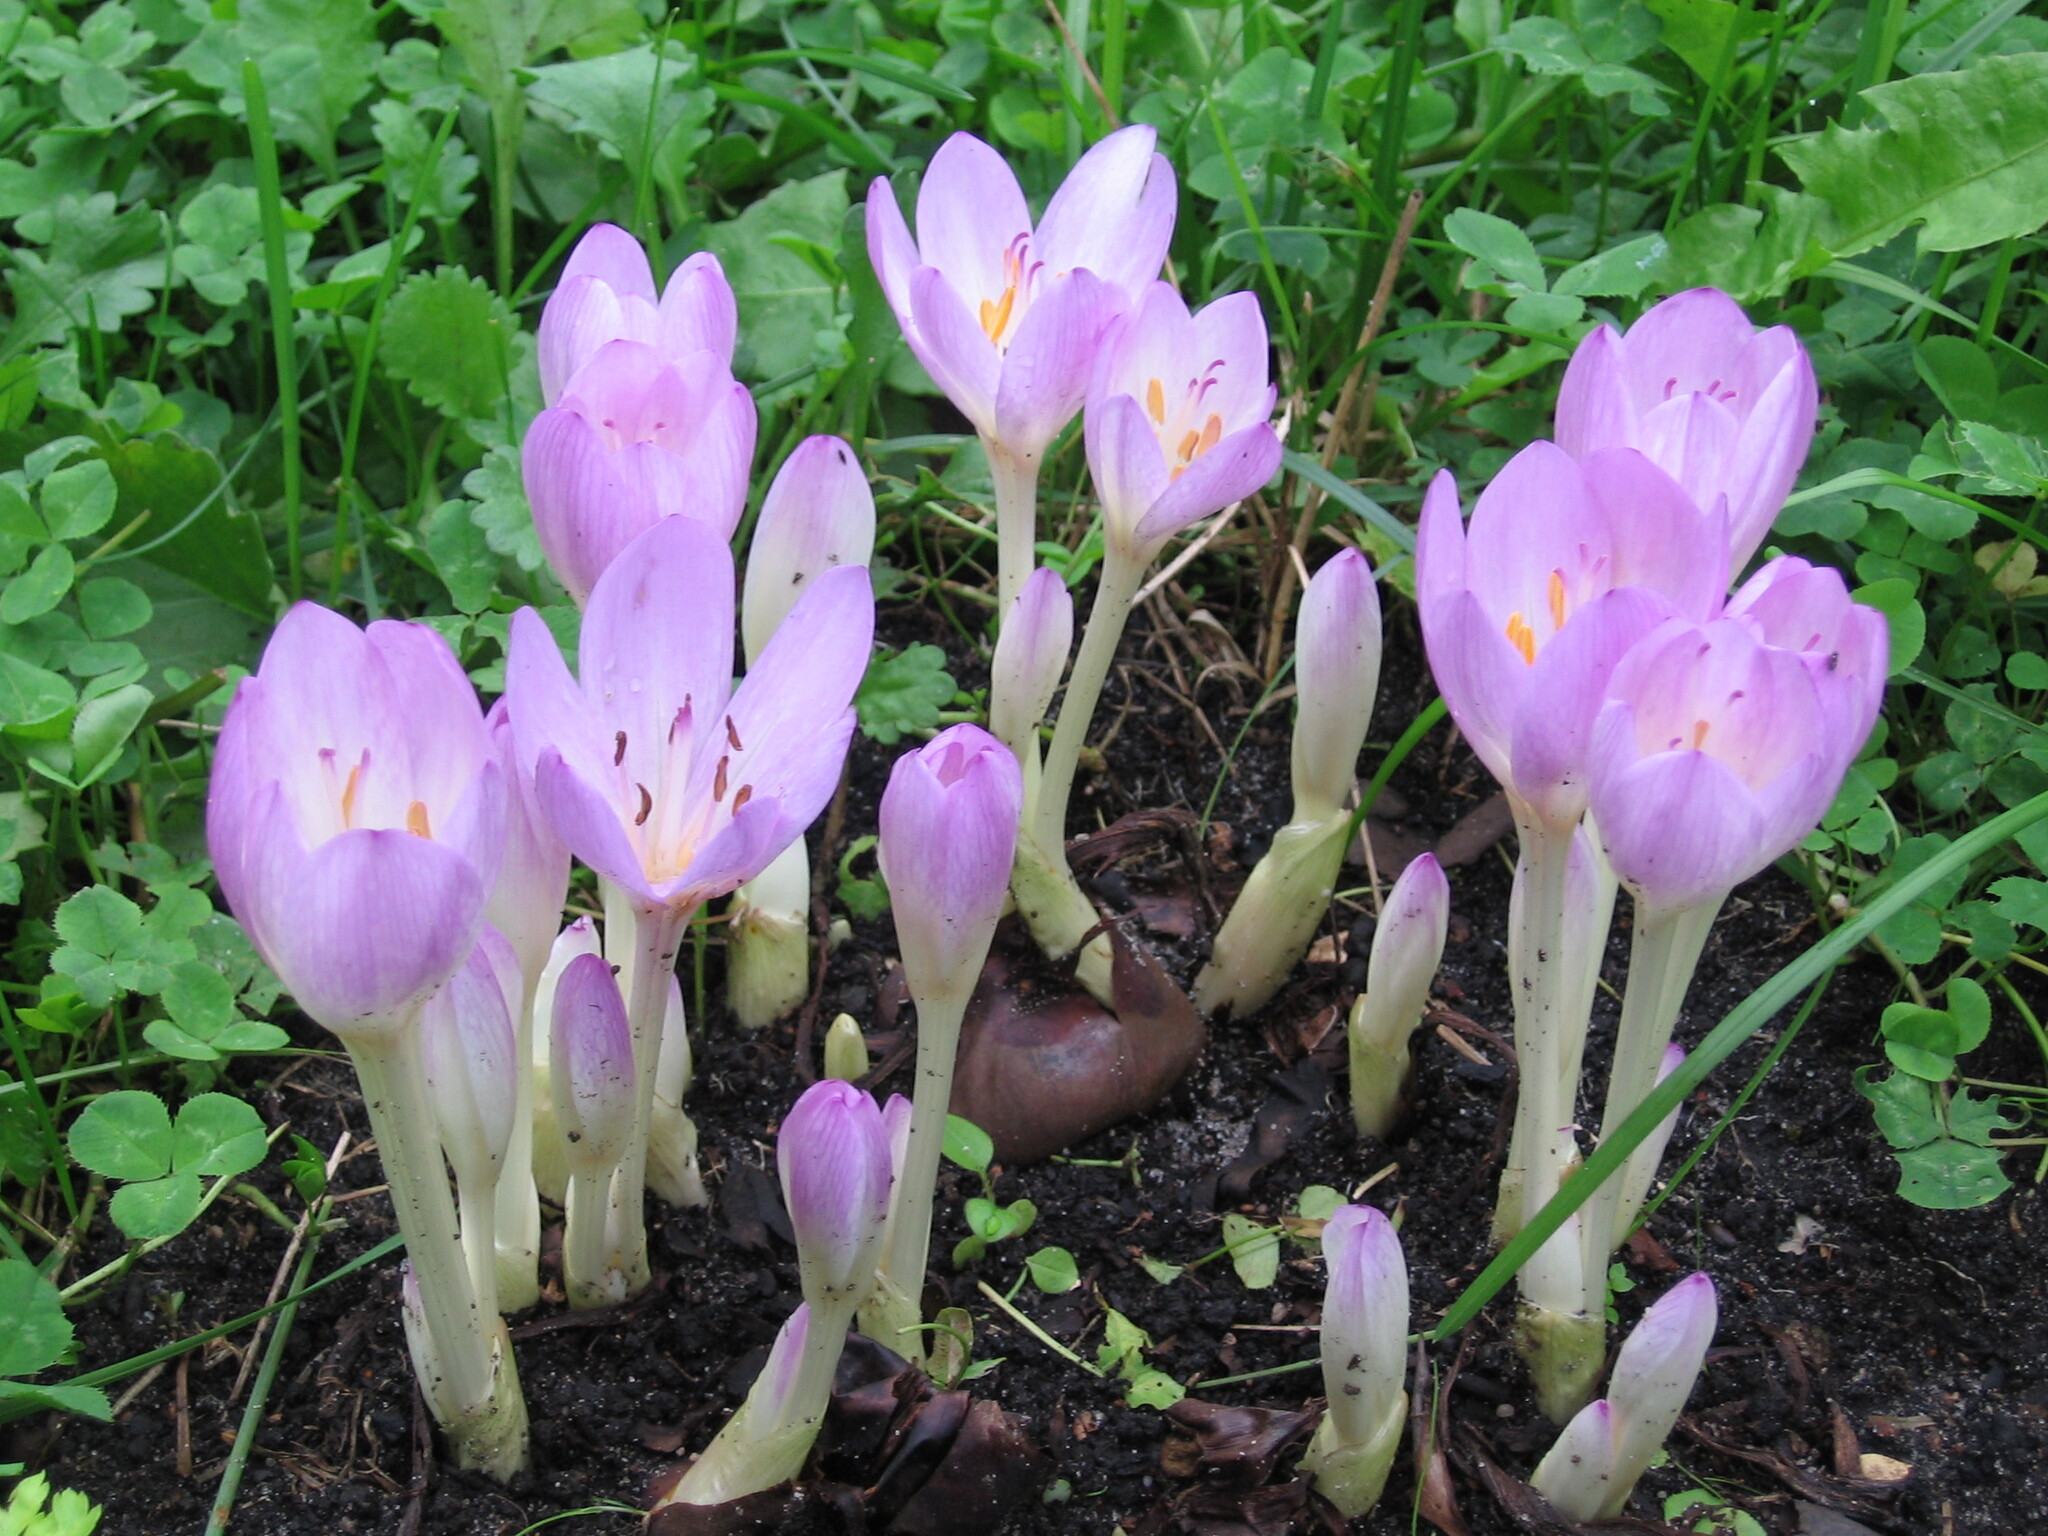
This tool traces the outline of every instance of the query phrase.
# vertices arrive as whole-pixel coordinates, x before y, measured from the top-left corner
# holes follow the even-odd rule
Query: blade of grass
[[[1287,291],[1281,283],[1261,221],[1255,208],[1234,151],[1225,132],[1212,96],[1205,104],[1213,133],[1228,170],[1241,211],[1259,254],[1261,266],[1270,288],[1273,304],[1286,334],[1290,351],[1297,356],[1302,348]]]
[[[1632,1151],[1724,1061],[1801,992],[1819,980],[1884,923],[1936,883],[2048,814],[2048,792],[1968,832],[1932,859],[1907,874],[1868,907],[1778,971],[1737,1006],[1592,1154],[1462,1293],[1427,1337],[1440,1342],[1465,1328],[1605,1180],[1618,1171]]]
[[[254,59],[243,59],[242,80],[247,107],[249,137],[255,169],[270,318],[274,345],[283,471],[288,570],[286,588],[294,601],[303,594],[303,577],[300,562],[302,474],[296,349],[285,250],[283,200],[276,141],[263,79]]]

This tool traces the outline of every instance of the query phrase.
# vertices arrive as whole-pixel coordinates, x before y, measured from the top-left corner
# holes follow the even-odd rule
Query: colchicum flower
[[[603,344],[565,383],[560,401],[535,418],[520,448],[521,467],[541,547],[553,571],[579,604],[586,604],[600,575],[633,539],[660,519],[676,515],[705,523],[721,538],[730,538],[744,509],[759,416],[750,392],[732,378],[727,363],[709,350],[670,358],[648,343],[620,339]]]
[[[888,1131],[872,1097],[844,1082],[826,1079],[808,1088],[784,1120],[778,1136],[778,1161],[785,1202],[795,1236],[805,1300],[776,1341],[764,1370],[737,1413],[657,1509],[671,1503],[716,1504],[787,1481],[799,1474],[825,1415],[848,1326],[874,1278],[874,1263],[888,1216],[892,1175]]]
[[[552,992],[550,1018],[552,1108],[568,1178],[562,1259],[565,1288],[571,1307],[590,1308],[621,1300],[617,1276],[607,1270],[604,1257],[609,1182],[630,1139],[637,1105],[631,1033],[616,978],[600,954],[587,950],[572,954]]]
[[[1307,948],[1327,911],[1353,830],[1347,800],[1374,706],[1381,658],[1381,613],[1373,575],[1362,553],[1348,548],[1324,564],[1304,591],[1296,628],[1297,712],[1292,754],[1293,812],[1251,873],[1214,941],[1211,960],[1198,977],[1193,998],[1203,1013],[1227,1008],[1240,1019],[1269,1001]]]
[[[676,269],[657,298],[653,270],[639,241],[617,225],[598,222],[579,239],[543,312],[538,333],[538,363],[544,403],[555,406],[575,373],[608,342],[622,339],[649,345],[664,359],[675,360],[693,352],[711,352],[730,368],[737,334],[737,303],[715,255],[695,252]]]
[[[1155,152],[1156,130],[1136,124],[1112,133],[1081,157],[1034,224],[1016,177],[993,147],[957,132],[933,156],[918,192],[914,241],[886,178],[875,179],[866,203],[868,249],[876,274],[913,352],[933,379],[980,433],[997,485],[1000,611],[1007,611],[1033,564],[1037,467],[1048,444],[1083,404],[1103,327],[1158,276],[1172,234],[1177,194],[1170,162]]]
[[[1587,1405],[1567,1426],[1530,1480],[1566,1520],[1576,1523],[1614,1518],[1622,1512],[1631,1491],[1663,1445],[1697,1380],[1717,1325],[1718,1307],[1713,1283],[1705,1273],[1686,1277],[1646,1312],[1619,1351],[1606,1398]]]
[[[1716,289],[1700,287],[1654,304],[1623,336],[1607,325],[1595,329],[1579,343],[1562,382],[1556,409],[1556,441],[1581,460],[1604,448],[1627,447],[1639,449],[1679,482],[1703,509],[1727,498],[1731,571],[1739,572],[1767,535],[1805,460],[1813,438],[1818,402],[1815,374],[1803,347],[1789,325],[1758,330],[1731,297]]]
[[[920,749],[898,757],[880,805],[878,860],[887,883],[905,978],[918,1014],[916,1092],[876,1288],[862,1314],[866,1333],[902,1353],[921,1358],[919,1303],[928,1257],[933,1192],[950,1097],[961,1023],[1002,911],[1022,807],[1022,776],[1015,756],[987,732],[966,724],[950,727]]]
[[[646,1282],[645,1235],[640,1210],[657,1054],[679,936],[694,910],[756,875],[822,811],[836,785],[854,720],[851,700],[870,653],[874,602],[865,570],[844,566],[816,577],[736,692],[732,687],[733,569],[727,545],[713,528],[689,518],[663,518],[640,536],[594,587],[580,634],[578,678],[572,678],[547,627],[530,608],[513,616],[507,688],[521,764],[556,835],[613,887],[636,921],[628,1000],[641,1105],[633,1139],[613,1184],[612,1253],[631,1290]]]
[[[1397,879],[1381,909],[1370,952],[1366,991],[1359,996],[1348,1019],[1347,1037],[1354,1122],[1360,1134],[1385,1138],[1396,1123],[1410,1072],[1409,1040],[1427,1008],[1430,988],[1441,962],[1448,929],[1450,885],[1435,855],[1426,852],[1413,860]]]
[[[1376,1504],[1390,1470],[1406,1419],[1406,1342],[1409,1320],[1409,1286],[1404,1254],[1392,1222],[1375,1208],[1354,1204],[1341,1207],[1324,1225],[1321,1240],[1328,1271],[1320,1332],[1320,1353],[1328,1410],[1302,1461],[1302,1469],[1348,1521],[1362,1516]]]
[[[1257,295],[1246,291],[1223,296],[1192,315],[1172,285],[1153,281],[1105,345],[1089,391],[1085,431],[1091,474],[1103,505],[1106,537],[1142,569],[1175,533],[1263,487],[1280,465],[1281,445],[1271,423],[1277,392],[1268,379],[1268,337]]]
[[[330,611],[302,603],[288,612],[227,712],[218,744],[207,807],[207,840],[223,892],[257,948],[310,1016],[343,1038],[357,1067],[394,1205],[420,1285],[420,1370],[461,1463],[505,1479],[526,1461],[526,1414],[503,1325],[482,1312],[463,1257],[422,1061],[419,1012],[475,951],[505,837],[508,789],[474,692],[447,643],[426,627],[386,621],[362,630]]]
[[[774,477],[756,521],[742,589],[741,628],[748,661],[755,662],[810,582],[822,572],[841,566],[865,567],[871,559],[875,528],[874,497],[853,448],[839,437],[815,436],[800,442]],[[742,1028],[761,1029],[798,1006],[808,994],[811,976],[809,939],[811,872],[806,842],[799,836],[757,877],[734,893],[727,922],[727,1001]]]

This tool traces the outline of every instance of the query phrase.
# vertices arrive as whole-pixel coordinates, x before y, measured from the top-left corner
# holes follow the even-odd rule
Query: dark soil
[[[2048,1301],[2039,1234],[2048,1216],[2020,1153],[2008,1165],[2020,1188],[1980,1210],[1943,1214],[1906,1205],[1850,1075],[1867,1061],[1891,976],[1868,960],[1842,970],[1794,1047],[1632,1251],[1624,1323],[1684,1272],[1705,1267],[1721,1290],[1721,1330],[1688,1419],[1631,1511],[1653,1523],[1668,1493],[1710,1484],[1770,1532],[2023,1533],[2048,1530]],[[1073,1151],[1112,1166],[1051,1162],[1000,1173],[998,1195],[1037,1202],[1038,1227],[958,1275],[944,1265],[971,1181],[949,1170],[933,1254],[951,1298],[974,1313],[976,1354],[1003,1360],[973,1387],[1026,1417],[1055,1464],[1052,1496],[1011,1518],[1005,1536],[1124,1530],[1186,1485],[1162,1466],[1166,1420],[1044,1348],[986,1300],[976,1282],[1009,1291],[1027,1251],[1057,1243],[1077,1256],[1084,1286],[1053,1298],[1025,1285],[1014,1304],[1091,1361],[1107,1302],[1150,1333],[1154,1363],[1209,1401],[1299,1409],[1320,1390],[1314,1370],[1207,1388],[1202,1381],[1312,1359],[1322,1270],[1312,1251],[1291,1245],[1274,1286],[1249,1292],[1221,1259],[1162,1286],[1134,1261],[1138,1252],[1183,1265],[1217,1249],[1223,1211],[1286,1216],[1305,1185],[1330,1184],[1402,1214],[1418,1327],[1428,1328],[1483,1265],[1508,1074],[1503,1052],[1482,1040],[1467,1054],[1423,1030],[1411,1119],[1391,1146],[1356,1141],[1342,1099],[1298,1063],[1326,1007],[1347,1003],[1361,976],[1355,962],[1310,964],[1259,1018],[1218,1028],[1199,1068],[1158,1110]],[[244,1536],[430,1532],[501,1536],[603,1501],[640,1502],[649,1478],[716,1432],[799,1294],[793,1249],[756,1219],[755,1197],[772,1186],[772,1128],[798,1091],[789,1027],[740,1039],[714,1005],[701,1038],[694,1098],[714,1207],[654,1213],[655,1290],[615,1316],[573,1315],[548,1302],[514,1325],[534,1430],[535,1471],[506,1490],[437,1461],[409,1379],[389,1261],[311,1296],[300,1309],[229,1530]],[[105,1504],[107,1533],[200,1532],[246,1398],[228,1402],[246,1332],[132,1386],[114,1423],[18,1424],[6,1450]],[[1217,672],[1194,692],[1214,735],[1181,703],[1203,666],[1178,640],[1133,640],[1101,719],[1120,722],[1101,771],[1077,794],[1076,832],[1144,807],[1202,808],[1256,689]],[[80,1367],[103,1366],[263,1304],[287,1244],[278,1225],[233,1196],[77,1314]],[[1472,1536],[1524,1530],[1493,1491],[1529,1471],[1551,1440],[1508,1339],[1505,1297],[1428,1362],[1447,1398],[1452,1490]],[[1708,949],[1678,1034],[1690,1043],[1816,934],[1804,895],[1775,873],[1738,892]],[[1440,990],[1447,1010],[1505,1035],[1506,849],[1453,871],[1455,917]],[[1285,704],[1254,721],[1214,811],[1234,832],[1213,845],[1241,870],[1285,810]],[[346,1064],[320,1058],[244,1086],[265,1115],[322,1146],[367,1130]],[[1430,841],[1491,793],[1491,782],[1444,727],[1394,779],[1401,829]],[[1216,1191],[1281,1073],[1311,1100],[1299,1132],[1238,1201]],[[835,954],[820,1004],[873,1023],[892,942],[885,917]],[[1776,1020],[1688,1103],[1666,1168],[1707,1135],[1775,1038]],[[1430,696],[1397,608],[1375,742],[1382,750]],[[316,1266],[323,1274],[393,1231],[383,1197],[348,1203]],[[889,753],[861,744],[843,826],[868,829]],[[2039,1075],[2018,1029],[1997,1031],[1971,1065],[1992,1080]],[[1411,1531],[1416,1478],[1404,1460],[1363,1532]],[[1180,865],[1167,854],[1123,873],[1130,889],[1172,884]],[[630,1515],[589,1512],[547,1527],[565,1532],[628,1532]],[[374,1156],[352,1157],[336,1180],[346,1190],[379,1182]],[[1331,924],[1363,956],[1363,907],[1349,906]],[[1600,1070],[1616,1005],[1603,998],[1590,1066]],[[947,640],[897,612],[892,639]],[[1608,980],[1621,983],[1626,935],[1616,935]],[[118,1254],[103,1232],[83,1267]],[[268,1169],[255,1182],[286,1201]]]

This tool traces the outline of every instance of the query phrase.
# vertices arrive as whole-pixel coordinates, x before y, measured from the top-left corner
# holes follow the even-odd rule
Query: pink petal
[[[1701,751],[1666,752],[1632,761],[1636,729],[1624,705],[1616,701],[1602,717],[1593,809],[1609,858],[1619,876],[1647,902],[1665,908],[1686,907],[1717,899],[1767,862],[1763,818],[1751,791],[1723,764]]]
[[[1644,406],[1693,391],[1716,393],[1736,377],[1756,329],[1732,297],[1715,288],[1698,288],[1673,295],[1652,306],[1626,333],[1624,352],[1628,382],[1637,401]]]
[[[749,656],[756,659],[809,582],[824,571],[840,565],[865,566],[871,557],[875,530],[875,502],[866,475],[853,449],[839,437],[820,435],[804,439],[785,460],[766,493],[755,527],[746,567],[742,603],[742,628]]]
[[[1725,513],[1718,496],[1705,503],[1697,502],[1672,478],[1642,453],[1625,448],[1596,451],[1581,463],[1587,503],[1596,509],[1611,538],[1612,558],[1608,583],[1617,586],[1639,585],[1662,594],[1680,614],[1702,621],[1718,610],[1727,588],[1728,569]]]
[[[1529,667],[1471,592],[1461,588],[1420,609],[1429,663],[1438,687],[1462,735],[1495,779],[1504,785],[1512,782],[1509,764],[1509,739],[1515,716],[1515,701],[1529,685]]]
[[[923,264],[887,177],[876,177],[869,187],[865,207],[868,258],[901,327],[907,331],[912,327],[910,290],[912,274]]]
[[[1078,271],[1042,282],[1003,354],[994,402],[996,438],[1014,453],[1035,457],[1082,407],[1096,359],[1098,342],[1112,315],[1111,294],[1090,272]]]
[[[520,773],[537,788],[537,769],[543,752],[552,749],[569,763],[571,770],[596,786],[612,782],[612,736],[607,732],[606,721],[569,672],[552,632],[534,610],[524,607],[513,615],[509,628],[506,701]]]
[[[1159,274],[1173,230],[1178,194],[1171,164],[1155,152],[1157,132],[1148,125],[1133,125],[1110,134],[1083,156],[1050,199],[1034,241],[1034,254],[1052,275],[1085,268],[1124,294],[1134,296]]]
[[[938,269],[967,306],[983,300],[999,301],[1007,285],[1004,258],[1031,229],[1030,215],[1018,183],[1007,162],[989,145],[966,133],[953,133],[935,154],[926,171],[917,196],[917,239],[922,265]]]
[[[1623,339],[1611,326],[1602,325],[1579,342],[1563,376],[1555,410],[1555,440],[1573,458],[1582,458],[1600,448],[1631,445],[1636,412],[1622,358]]]
[[[1464,590],[1466,580],[1466,546],[1465,529],[1455,477],[1449,470],[1441,470],[1433,477],[1425,496],[1418,526],[1415,560],[1418,603],[1426,616],[1431,607],[1444,603],[1453,592]]]
[[[1764,541],[1804,465],[1813,442],[1818,396],[1812,366],[1802,348],[1792,361],[1767,384],[1744,419],[1728,468],[1733,568],[1739,570]]]
[[[634,296],[653,302],[656,296],[653,273],[644,249],[638,240],[618,225],[596,222],[579,240],[572,252],[562,274],[562,285],[582,275],[594,276],[605,282],[620,297]]]
[[[542,749],[535,773],[536,800],[550,825],[575,856],[611,882],[647,901],[660,899],[647,877],[639,851],[635,848],[623,822],[626,814],[611,791],[612,774],[595,781],[570,766],[552,745]]]
[[[1140,522],[1136,537],[1141,544],[1162,541],[1202,518],[1252,494],[1270,480],[1280,464],[1282,449],[1276,433],[1264,421],[1228,435],[1196,460],[1165,490]]]
[[[945,274],[927,265],[912,273],[910,295],[914,328],[906,329],[906,338],[931,377],[984,437],[996,436],[996,392],[1002,376],[1002,358]]]
[[[664,355],[675,358],[697,351],[709,351],[730,369],[737,331],[737,309],[735,296],[716,256],[709,252],[697,252],[688,257],[670,276],[660,299],[658,345]]]
[[[544,307],[538,333],[538,365],[544,403],[554,406],[573,375],[603,344],[624,334],[624,324],[619,299],[609,285],[591,273],[568,279],[556,288]]]
[[[1215,381],[1203,398],[1203,407],[1220,415],[1226,430],[1266,420],[1271,414],[1273,395],[1269,380],[1269,336],[1257,296],[1249,291],[1231,294],[1210,303],[1193,316],[1194,336],[1204,375]]]
[[[1083,424],[1091,477],[1104,511],[1105,522],[1111,535],[1136,548],[1138,526],[1169,484],[1169,471],[1155,431],[1138,400],[1127,394],[1116,394],[1091,402]]]
[[[529,429],[520,454],[522,475],[541,547],[551,569],[580,605],[586,603],[598,579],[624,544],[661,516],[662,483],[637,461],[646,454],[667,454],[646,444],[624,462],[607,450],[595,429],[576,411],[558,408],[542,412]]]

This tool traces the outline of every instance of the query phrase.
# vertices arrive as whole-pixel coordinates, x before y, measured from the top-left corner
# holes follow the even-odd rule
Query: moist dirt
[[[1204,1385],[1313,1359],[1322,1267],[1312,1247],[1288,1240],[1272,1286],[1248,1290],[1217,1251],[1227,1211],[1278,1221],[1308,1185],[1329,1185],[1398,1214],[1412,1274],[1415,1327],[1429,1328],[1483,1266],[1513,1070],[1504,953],[1511,841],[1451,869],[1454,918],[1433,1020],[1416,1037],[1417,1076],[1409,1116],[1388,1144],[1355,1137],[1343,1099],[1340,1016],[1361,982],[1371,898],[1344,900],[1288,988],[1253,1019],[1216,1026],[1198,1068],[1154,1110],[1050,1161],[997,1173],[996,1196],[1036,1202],[1038,1225],[960,1272],[947,1263],[974,1180],[950,1166],[942,1177],[933,1254],[940,1286],[975,1317],[974,1357],[1001,1361],[969,1386],[1022,1416],[1053,1468],[1044,1492],[1003,1523],[1002,1536],[1153,1530],[1280,1536],[1279,1501],[1188,1500],[1194,1456],[1165,1416],[1043,1345],[979,1289],[1011,1295],[1027,1253],[1051,1243],[1073,1252],[1082,1285],[1052,1297],[1025,1281],[1010,1304],[1091,1364],[1108,1305],[1147,1331],[1151,1363],[1207,1402],[1298,1411],[1321,1391],[1314,1369]],[[1705,1268],[1722,1297],[1717,1343],[1680,1429],[1616,1530],[1693,1530],[1661,1516],[1668,1495],[1706,1488],[1774,1535],[2015,1536],[2048,1530],[2048,1219],[2029,1149],[2006,1160],[2017,1188],[1977,1211],[1934,1212],[1907,1205],[1851,1075],[1868,1062],[1892,975],[1867,958],[1843,968],[1783,1059],[1627,1254],[1624,1325],[1683,1273]],[[651,1479],[706,1443],[736,1404],[800,1289],[775,1190],[772,1129],[802,1087],[793,1046],[843,1010],[871,1029],[886,1060],[893,946],[887,917],[855,924],[805,1018],[743,1038],[718,1006],[714,933],[692,1099],[713,1205],[697,1211],[650,1207],[655,1288],[613,1313],[567,1313],[549,1259],[550,1297],[512,1323],[533,1426],[534,1469],[504,1489],[443,1462],[409,1378],[390,1259],[307,1297],[293,1325],[228,1529],[237,1536],[511,1536],[540,1524],[564,1533],[628,1532]],[[1143,849],[1097,886],[1109,904],[1196,915],[1152,937],[1184,981],[1209,925],[1199,885],[1225,898],[1286,812],[1286,701],[1247,721],[1260,689],[1187,625],[1161,632],[1139,625],[1097,717],[1108,747],[1077,789],[1072,832],[1092,831],[1140,809],[1211,810],[1199,881],[1182,851]],[[115,1387],[114,1422],[24,1420],[0,1449],[104,1504],[106,1533],[201,1533],[246,1404],[245,1331]],[[233,1194],[76,1313],[80,1370],[120,1360],[261,1307],[278,1279],[290,1235],[252,1202]],[[1517,1490],[1551,1440],[1508,1336],[1512,1301],[1501,1297],[1460,1338],[1430,1348],[1417,1381],[1439,1408],[1450,1501],[1470,1536],[1553,1530]],[[1805,893],[1775,872],[1741,889],[1713,934],[1678,1031],[1689,1044],[1819,934]],[[1494,786],[1445,725],[1396,774],[1380,820],[1385,848],[1427,847],[1486,802]],[[346,1061],[314,1055],[234,1074],[262,1114],[323,1148],[368,1130]],[[336,1173],[339,1224],[320,1245],[322,1275],[394,1231],[374,1155],[358,1149]],[[1407,611],[1396,610],[1369,766],[1431,696]],[[1790,1019],[1770,1024],[1685,1104],[1666,1172],[1706,1138]],[[869,828],[893,752],[861,740],[821,866],[831,870],[849,832]],[[1417,1474],[1406,1449],[1378,1509],[1351,1529],[1388,1534],[1416,1529]],[[2041,1072],[2017,1026],[1998,1029],[1970,1065],[1983,1078],[2020,1082]],[[887,612],[890,640],[944,644],[963,682],[979,670],[951,634],[913,610]],[[1588,1059],[1598,1083],[1618,1005],[1602,995]],[[103,1223],[73,1274],[118,1256]],[[273,1161],[250,1182],[295,1216]],[[1624,980],[1626,929],[1611,946],[1607,981]],[[1139,1257],[1188,1268],[1163,1284]],[[332,1045],[300,1020],[305,1045]],[[879,1086],[907,1090],[907,1066]]]

